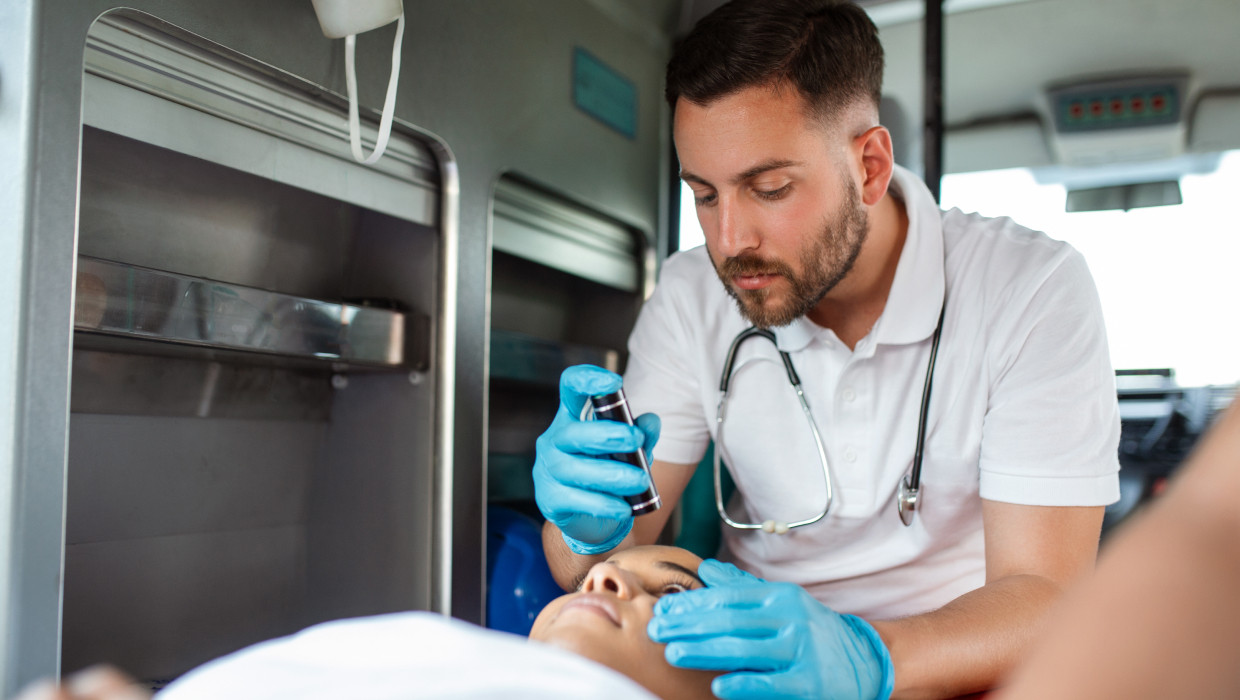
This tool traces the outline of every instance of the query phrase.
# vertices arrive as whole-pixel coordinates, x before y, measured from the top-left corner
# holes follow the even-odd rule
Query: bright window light
[[[1216,172],[1206,175],[1187,175],[1181,181],[1183,205],[1118,211],[1065,213],[1066,188],[1058,185],[1039,185],[1029,170],[1020,169],[948,175],[942,182],[942,206],[990,216],[1007,216],[1019,223],[1070,243],[1084,255],[1098,288],[1104,312],[1113,364],[1117,369],[1172,368],[1181,386],[1230,385],[1240,382],[1240,331],[1234,321],[1235,307],[1240,298],[1240,227],[1234,223],[1233,200],[1240,191],[1240,150],[1225,153]],[[690,187],[681,183],[680,250],[704,244]]]
[[[692,190],[687,183],[681,182],[679,234],[679,250],[687,250],[704,244],[704,236],[697,218],[695,202]]]
[[[1208,175],[1186,175],[1181,181],[1183,205],[1116,211],[1065,213],[1066,190],[1060,185],[1038,185],[1029,171],[1022,169],[958,174],[942,179],[942,205],[989,216],[1009,216],[1018,223],[1070,243],[1084,255],[1100,292],[1113,364],[1117,369],[1172,368],[1181,386],[1228,385],[1240,382],[1240,333],[1235,322],[1235,303],[1240,300],[1236,270],[1240,260],[1240,228],[1234,222],[1234,199],[1240,190],[1240,150],[1225,153],[1217,171]]]

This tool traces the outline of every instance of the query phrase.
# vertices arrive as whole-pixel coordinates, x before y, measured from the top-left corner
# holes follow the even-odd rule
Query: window
[[[1085,256],[1097,285],[1105,316],[1113,364],[1117,369],[1172,368],[1181,386],[1228,385],[1240,382],[1240,359],[1235,353],[1240,334],[1233,320],[1233,304],[1240,300],[1236,270],[1240,262],[1240,228],[1231,216],[1232,200],[1240,190],[1240,150],[1224,153],[1217,171],[1206,175],[1186,175],[1181,182],[1183,205],[1116,211],[1065,213],[1066,189],[1061,185],[1039,185],[1028,169],[953,174],[944,178],[942,185],[943,206],[991,216],[1009,216],[1022,225],[1047,232],[1052,237],[1069,242]],[[680,250],[703,244],[690,187],[681,183]]]
[[[697,217],[695,199],[692,190],[688,184],[682,181],[680,187],[679,250],[687,250],[704,244],[704,236]]]
[[[1225,153],[1217,170],[1207,175],[1186,175],[1181,181],[1183,205],[1116,211],[1065,213],[1065,187],[1038,184],[1029,170],[1023,169],[957,174],[945,177],[942,184],[943,208],[956,207],[990,216],[1009,216],[1019,223],[1070,243],[1085,256],[1098,289],[1106,321],[1112,361],[1117,369],[1172,367],[1181,386],[1235,384],[1240,378],[1240,361],[1235,352],[1238,337],[1232,308],[1237,299],[1236,267],[1240,260],[1240,231],[1234,222],[1230,205],[1240,187],[1240,150]]]

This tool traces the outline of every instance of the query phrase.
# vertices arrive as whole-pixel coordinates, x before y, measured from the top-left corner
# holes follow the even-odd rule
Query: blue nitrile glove
[[[648,478],[640,468],[607,458],[610,454],[632,452],[643,447],[649,455],[659,436],[660,421],[653,413],[636,417],[637,428],[613,421],[580,421],[580,415],[589,397],[613,392],[621,387],[621,378],[614,373],[592,365],[578,365],[564,370],[560,383],[560,407],[552,424],[536,443],[537,456],[533,471],[536,502],[544,517],[558,527],[571,550],[579,554],[597,554],[614,549],[633,527],[632,508],[622,497],[641,494],[649,485]]]
[[[732,672],[714,679],[711,689],[717,697],[729,700],[757,698],[822,698],[860,700],[887,700],[892,692],[894,676],[890,655],[874,628],[862,619],[832,611],[795,584],[767,582],[726,563],[706,559],[699,567],[699,575],[707,588],[661,597],[647,631],[654,642],[667,644],[664,654],[671,665],[688,668]]]

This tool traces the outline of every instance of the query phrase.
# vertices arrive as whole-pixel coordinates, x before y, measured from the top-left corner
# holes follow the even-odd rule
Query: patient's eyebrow
[[[698,576],[696,572],[675,562],[667,560],[658,560],[653,563],[656,567],[681,573],[688,576],[699,583],[703,587],[707,587],[703,580]],[[586,571],[578,575],[573,582],[573,591],[580,592],[589,573],[590,572]],[[609,559],[602,563],[613,563],[613,559]]]
[[[689,576],[700,584],[705,588],[706,585],[695,571],[689,569],[675,562],[664,560],[660,560],[656,562],[656,566],[662,568],[679,572]]]

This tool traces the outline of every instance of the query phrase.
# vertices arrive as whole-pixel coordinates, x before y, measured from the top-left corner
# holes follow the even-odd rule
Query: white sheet
[[[532,700],[582,698],[655,700],[644,688],[612,670],[568,652],[431,613],[411,612],[335,621],[315,626],[294,635],[258,644],[198,667],[158,693],[155,700],[403,700],[415,698],[528,698]]]

